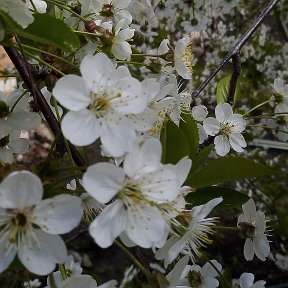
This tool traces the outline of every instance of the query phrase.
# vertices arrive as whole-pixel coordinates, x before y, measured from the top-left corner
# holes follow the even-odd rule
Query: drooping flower
[[[192,113],[191,111],[193,118],[197,121],[197,125],[199,136],[199,144],[202,144],[208,137],[208,135],[205,130],[202,124],[198,122],[203,122],[207,116],[208,114],[207,108],[203,105],[197,105],[192,108]]]
[[[128,69],[122,66],[115,68],[111,60],[104,53],[99,53],[94,56],[88,54],[81,62],[80,69],[82,77],[74,75],[67,75],[59,80],[53,90],[53,94],[57,100],[66,108],[70,110],[64,117],[62,121],[62,130],[65,137],[75,145],[82,146],[91,144],[100,137],[102,144],[107,152],[113,156],[121,156],[130,149],[131,144],[136,138],[136,134],[131,122],[126,115],[140,113],[146,108],[147,102],[146,98],[142,93],[142,88],[140,82],[131,76]]]
[[[236,288],[265,288],[266,281],[260,280],[254,283],[254,280],[255,276],[251,273],[243,273],[240,277],[240,279],[235,281],[234,279],[233,283],[233,287]]]
[[[242,134],[246,126],[245,120],[244,120],[242,115],[238,114],[233,114],[232,108],[230,104],[226,103],[222,104],[218,104],[215,109],[216,119],[212,117],[205,118],[203,122],[203,126],[207,134],[213,136],[217,135],[214,140],[215,147],[217,154],[221,156],[225,156],[229,152],[231,147],[237,152],[243,152],[245,147],[247,146],[246,142]],[[220,133],[220,135],[216,134]]]
[[[56,234],[63,234],[69,232],[78,224],[81,219],[82,213],[81,202],[78,197],[67,195],[61,195],[41,201],[43,194],[43,189],[41,181],[37,176],[27,171],[14,172],[4,179],[0,185],[0,227],[2,228],[0,232],[0,270],[1,272],[7,268],[13,260],[16,254],[25,267],[33,273],[41,275],[46,275],[55,269],[56,263],[63,263],[67,257],[67,253],[65,245],[62,239]],[[35,224],[40,228],[34,228]]]
[[[214,207],[223,201],[222,197],[210,200],[207,204],[202,205],[193,207],[190,213],[183,216],[186,223],[185,225],[176,222],[174,225],[174,229],[175,235],[168,239],[164,246],[157,251],[155,255],[156,259],[160,260],[164,259],[164,263],[165,267],[169,264],[176,259],[176,258],[180,253],[185,252],[185,254],[189,254],[193,262],[195,261],[195,257],[200,255],[199,249],[206,246],[210,241],[208,236],[213,232],[212,228],[215,224],[216,218],[214,217],[206,218],[209,213],[211,212]]]
[[[109,163],[100,163],[90,166],[87,171],[83,176],[83,185],[87,192],[91,194],[96,200],[105,203],[110,202],[114,197],[118,197],[102,211],[91,224],[89,229],[90,233],[98,245],[103,248],[109,247],[117,237],[121,234],[121,240],[125,239],[142,247],[149,248],[158,243],[163,242],[163,237],[167,237],[169,225],[166,221],[165,212],[160,205],[175,200],[181,190],[181,186],[185,180],[191,167],[191,160],[186,159],[184,163],[186,169],[180,169],[183,177],[179,178],[173,165],[163,165],[160,161],[162,152],[159,139],[150,138],[141,143],[137,143],[125,158],[123,168],[117,167]],[[187,170],[186,161],[189,165]]]
[[[244,256],[247,261],[253,260],[255,254],[260,260],[265,261],[269,254],[270,250],[269,242],[265,233],[266,229],[266,222],[264,213],[260,210],[256,211],[255,201],[251,198],[248,202],[242,205],[242,207],[244,214],[239,215],[237,225],[242,228],[247,238],[245,242],[244,249]]]

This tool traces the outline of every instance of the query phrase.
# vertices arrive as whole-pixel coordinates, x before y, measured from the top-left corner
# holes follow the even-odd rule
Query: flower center
[[[91,103],[88,107],[89,110],[93,112],[96,116],[98,118],[99,118],[103,117],[106,113],[109,107],[109,101],[104,93],[99,97],[98,95],[92,92],[90,92]]]
[[[254,221],[253,223],[245,222],[240,222],[238,225],[242,228],[245,235],[250,238],[254,238],[255,237],[257,233],[256,232],[256,227]]]
[[[192,46],[192,42],[190,42],[185,49],[181,54],[180,56],[182,60],[192,74],[193,68],[193,62],[194,56]]]
[[[203,280],[201,273],[198,271],[193,271],[189,272],[188,276],[188,280],[192,287],[200,287],[201,284]]]
[[[221,123],[220,126],[221,131],[225,134],[228,135],[232,133],[232,128],[234,128],[234,124],[230,123]]]

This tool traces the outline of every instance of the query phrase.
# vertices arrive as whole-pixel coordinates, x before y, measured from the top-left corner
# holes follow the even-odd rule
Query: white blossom
[[[141,247],[148,248],[163,242],[163,238],[167,237],[169,225],[166,221],[165,214],[161,209],[160,205],[172,201],[177,198],[181,187],[187,176],[191,166],[191,160],[186,159],[182,165],[185,165],[186,169],[180,169],[183,175],[179,178],[173,165],[162,165],[160,161],[162,152],[160,141],[156,139],[150,138],[141,143],[135,145],[125,158],[123,168],[117,167],[109,163],[98,163],[89,167],[83,178],[83,187],[97,200],[104,203],[110,202],[116,196],[118,197],[102,211],[91,224],[89,229],[90,233],[98,245],[103,248],[109,247],[117,237],[121,234],[121,239],[126,243],[135,243]]]
[[[215,147],[217,154],[221,156],[225,156],[229,152],[231,147],[237,152],[243,152],[245,147],[247,146],[246,142],[242,134],[246,126],[245,120],[244,120],[242,115],[238,114],[233,114],[232,108],[230,104],[226,103],[222,104],[218,104],[215,109],[216,119],[212,117],[205,118],[203,122],[203,126],[207,134],[213,136],[217,135],[214,140]],[[220,135],[216,134],[220,133]]]
[[[251,273],[243,273],[240,277],[240,279],[236,281],[234,279],[233,283],[233,287],[236,288],[265,288],[266,281],[260,280],[254,283],[254,280],[255,276]]]
[[[0,185],[0,225],[2,229],[0,232],[0,251],[1,255],[0,264],[0,270],[1,272],[7,268],[17,254],[19,259],[28,270],[35,274],[44,275],[49,273],[54,270],[56,263],[64,263],[67,253],[65,245],[63,241],[57,234],[63,234],[72,230],[80,221],[82,214],[81,202],[78,197],[67,195],[61,195],[41,201],[43,194],[43,189],[41,181],[37,176],[27,171],[20,172],[14,172],[4,179]],[[34,228],[35,224],[40,228]]]
[[[74,75],[67,75],[59,80],[53,90],[53,94],[57,100],[66,108],[70,110],[64,117],[62,121],[62,130],[65,137],[75,145],[82,146],[91,144],[100,137],[102,144],[107,152],[113,156],[122,156],[125,152],[129,151],[131,143],[136,139],[136,134],[131,122],[126,115],[140,113],[146,108],[147,102],[146,98],[142,93],[142,88],[140,82],[131,76],[127,68],[123,66],[116,68],[108,57],[104,53],[99,53],[94,56],[88,54],[81,63],[80,69],[82,77]]]
[[[255,254],[260,260],[265,261],[269,254],[270,250],[269,242],[265,233],[266,229],[266,222],[264,213],[260,210],[256,211],[255,203],[251,197],[248,202],[242,205],[242,207],[244,214],[239,215],[237,225],[241,227],[244,231],[247,238],[245,242],[244,249],[244,256],[247,261],[253,260]]]

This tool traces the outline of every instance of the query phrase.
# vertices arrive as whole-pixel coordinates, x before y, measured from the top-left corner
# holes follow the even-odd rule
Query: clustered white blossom
[[[41,91],[51,110],[61,123],[61,131],[67,141],[78,147],[93,145],[99,140],[102,156],[108,157],[110,161],[94,163],[90,158],[81,180],[77,177],[62,188],[65,193],[50,197],[38,176],[29,171],[11,172],[0,184],[0,272],[6,270],[17,257],[27,270],[40,276],[48,275],[46,288],[116,288],[118,284],[114,279],[99,286],[92,276],[83,274],[81,265],[68,255],[66,245],[61,236],[77,228],[81,221],[86,224],[90,235],[101,248],[108,248],[114,243],[131,247],[152,248],[156,259],[164,262],[165,279],[171,288],[217,288],[223,272],[221,264],[215,260],[201,263],[202,250],[210,244],[218,218],[211,213],[223,201],[223,197],[216,197],[198,206],[188,205],[186,195],[195,189],[184,185],[193,166],[188,154],[175,164],[165,163],[160,159],[165,151],[160,140],[161,131],[170,119],[179,127],[184,114],[190,115],[198,129],[198,143],[204,146],[209,136],[214,137],[215,151],[220,156],[226,156],[232,148],[235,152],[243,152],[247,144],[242,134],[246,127],[246,120],[228,103],[217,104],[215,114],[197,99],[192,103],[191,93],[197,80],[203,80],[219,59],[219,49],[207,49],[204,71],[199,79],[193,79],[193,69],[196,64],[194,43],[202,40],[209,47],[208,40],[222,45],[223,51],[228,50],[237,38],[225,35],[232,25],[226,23],[225,14],[233,15],[240,0],[198,0],[189,5],[190,1],[110,0],[70,0],[59,4],[65,8],[59,17],[72,29],[81,35],[82,47],[72,54],[80,71],[72,70],[52,84],[53,88],[44,86]],[[21,131],[28,131],[38,128],[41,122],[39,114],[31,111],[29,104],[29,92],[19,88],[9,96],[0,93],[0,162],[12,164],[15,153],[23,153],[28,150],[29,140],[21,137]],[[255,204],[252,198],[242,206],[243,212],[238,218],[237,225],[245,239],[244,256],[247,261],[252,261],[255,255],[264,262],[270,252],[265,215]],[[288,141],[288,84],[279,78],[274,81],[275,92],[269,103],[275,107],[275,117],[266,124],[275,129],[277,137],[284,141]],[[46,1],[0,0],[0,12],[7,14],[24,29],[33,23],[35,13],[45,13],[47,8]],[[254,274],[244,273],[233,283],[235,288],[263,288],[266,282],[261,280],[254,283]],[[276,264],[284,269],[287,258],[276,253]],[[23,282],[24,287],[41,287],[39,279]],[[262,27],[260,45],[265,45],[267,29]],[[152,47],[146,44],[154,37],[161,37],[160,41]],[[125,277],[132,279],[139,271],[131,268]],[[254,52],[250,45],[244,52],[245,59]],[[5,38],[2,22],[0,22],[0,42]],[[140,35],[146,39],[141,45],[136,44]],[[139,69],[129,69],[133,63],[141,64]],[[139,63],[133,61],[138,57],[144,57]],[[256,67],[260,72],[264,64]],[[176,37],[170,37],[168,33],[174,33]],[[166,269],[174,262],[174,268]],[[209,104],[215,99],[212,95]],[[162,30],[164,37],[158,34]]]

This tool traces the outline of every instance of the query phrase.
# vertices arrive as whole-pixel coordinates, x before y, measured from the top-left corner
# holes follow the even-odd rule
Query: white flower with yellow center
[[[176,43],[175,47],[174,58],[174,62],[175,68],[177,72],[182,78],[187,79],[191,79],[192,77],[194,55],[193,52],[191,39],[188,37],[186,37],[181,39]]]
[[[237,152],[243,152],[245,147],[247,146],[245,139],[241,133],[245,130],[246,123],[242,115],[238,114],[233,114],[232,108],[230,104],[225,103],[223,104],[218,104],[215,109],[216,119],[212,117],[205,118],[203,122],[203,126],[207,134],[213,136],[217,135],[214,140],[215,147],[217,154],[221,156],[225,156],[229,152],[231,147]],[[220,133],[220,135],[216,134]]]
[[[70,232],[80,222],[82,214],[81,201],[78,197],[67,195],[61,195],[41,201],[43,194],[43,189],[41,181],[37,176],[27,171],[14,172],[4,179],[0,185],[0,256],[0,272],[4,271],[10,264],[18,253],[19,259],[28,270],[34,274],[43,275],[48,274],[54,270],[56,263],[64,263],[67,256],[67,252],[64,242],[58,234],[62,234]]]
[[[206,218],[213,208],[223,201],[222,197],[210,200],[206,205],[195,206],[187,216],[182,219],[187,223],[184,225],[179,222],[174,222],[174,235],[166,242],[164,246],[157,251],[155,257],[159,260],[164,260],[165,268],[169,264],[176,259],[179,253],[185,252],[185,254],[189,254],[193,262],[195,261],[195,257],[200,255],[199,249],[206,246],[210,241],[208,236],[213,232],[212,228],[215,224],[216,218],[214,217]]]
[[[169,226],[166,220],[165,213],[161,208],[162,204],[170,202],[176,199],[181,190],[181,186],[185,180],[189,172],[191,165],[191,160],[187,159],[181,164],[187,168],[178,167],[182,173],[182,177],[178,177],[174,165],[162,165],[160,161],[162,152],[159,139],[150,138],[141,143],[137,143],[125,158],[123,168],[117,167],[109,163],[100,163],[90,166],[83,177],[83,187],[97,200],[104,203],[108,203],[116,196],[117,199],[107,206],[93,222],[89,229],[90,233],[98,245],[103,248],[109,247],[120,234],[128,241],[145,248],[149,248],[158,243],[163,242],[163,237],[167,237],[167,233]]]
[[[91,144],[100,137],[103,146],[108,153],[114,157],[121,156],[130,149],[130,145],[136,138],[136,133],[128,116],[130,114],[137,114],[141,112],[146,108],[147,102],[146,96],[142,94],[142,87],[139,81],[131,76],[127,68],[123,66],[116,68],[110,59],[103,53],[99,53],[94,56],[88,54],[81,62],[80,69],[82,77],[74,75],[68,75],[60,79],[56,84],[53,90],[53,95],[61,105],[70,110],[64,117],[62,121],[62,130],[65,137],[73,144],[79,146],[83,146]]]
[[[242,205],[242,207],[244,214],[241,214],[238,218],[237,225],[242,228],[247,238],[244,245],[244,256],[247,261],[253,260],[255,254],[260,260],[265,261],[269,254],[270,250],[269,242],[265,233],[266,229],[266,222],[264,213],[260,210],[256,211],[255,203],[252,198],[248,202]]]

